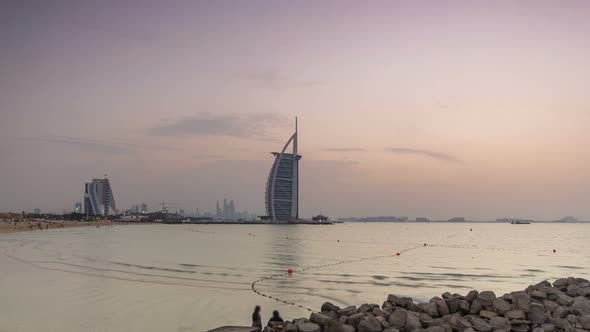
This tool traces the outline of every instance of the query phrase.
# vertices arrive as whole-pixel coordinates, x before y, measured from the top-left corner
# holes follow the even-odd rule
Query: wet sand
[[[99,223],[95,222],[59,221],[30,220],[11,221],[7,220],[0,220],[0,234],[4,234],[20,232],[45,230],[52,229],[67,228],[76,227],[95,226]]]

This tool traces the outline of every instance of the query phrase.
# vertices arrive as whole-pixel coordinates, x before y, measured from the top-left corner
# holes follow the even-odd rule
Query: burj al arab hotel
[[[298,219],[299,195],[299,188],[298,163],[302,156],[298,154],[298,142],[297,119],[296,117],[295,131],[285,145],[281,152],[272,152],[275,158],[267,180],[265,196],[265,200],[266,212],[269,219],[273,221],[293,221]],[[290,145],[293,148],[291,153],[286,152]]]

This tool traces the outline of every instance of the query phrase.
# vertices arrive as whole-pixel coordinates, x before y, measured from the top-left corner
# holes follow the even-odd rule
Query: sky
[[[322,213],[331,217],[395,215],[443,220],[460,216],[479,221],[507,217],[555,220],[570,215],[590,221],[590,102],[588,91],[590,84],[590,1],[575,1],[110,1],[25,1],[0,1],[0,211],[70,211],[83,196],[84,183],[108,173],[119,210],[144,201],[153,211],[161,201],[190,211],[214,211],[216,200],[234,199],[237,210],[264,214],[264,185],[274,157],[269,152],[280,150],[292,134],[296,115],[299,121],[300,183],[300,215],[307,217]]]

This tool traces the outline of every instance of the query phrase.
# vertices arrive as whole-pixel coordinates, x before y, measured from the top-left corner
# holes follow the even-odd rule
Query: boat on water
[[[530,222],[525,221],[521,221],[517,220],[516,221],[512,221],[511,224],[530,224]]]

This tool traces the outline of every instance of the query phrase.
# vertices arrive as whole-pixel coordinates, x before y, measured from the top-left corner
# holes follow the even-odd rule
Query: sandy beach
[[[6,220],[0,220],[0,234],[14,233],[16,232],[35,231],[53,229],[74,227],[95,226],[99,223],[95,222],[89,222],[67,221],[57,221],[35,220],[26,220],[14,221],[4,219]]]

